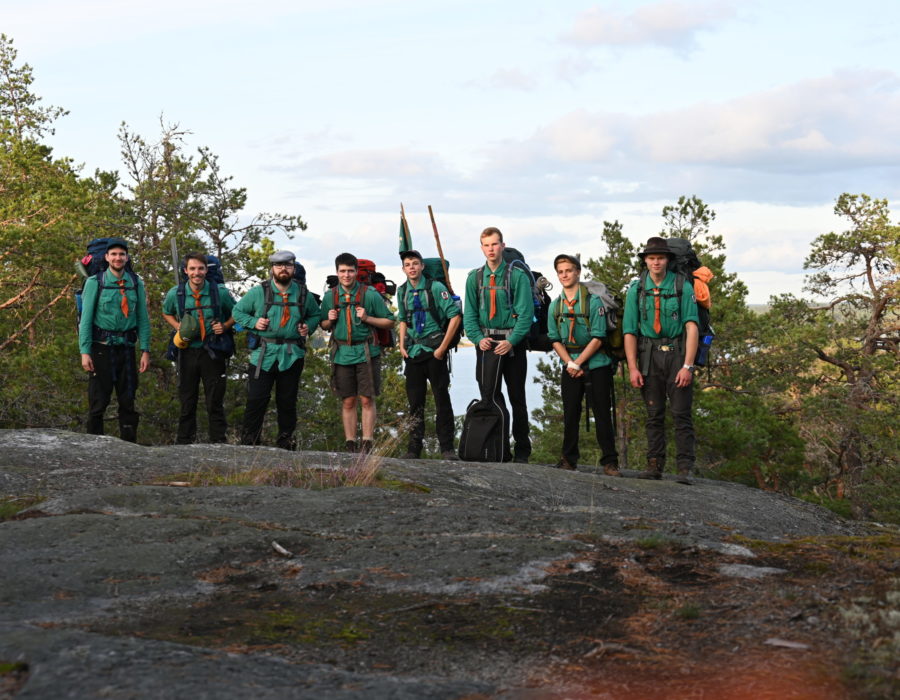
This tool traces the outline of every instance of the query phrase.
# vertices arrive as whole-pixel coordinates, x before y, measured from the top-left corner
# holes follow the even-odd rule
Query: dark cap
[[[651,237],[648,240],[643,251],[639,252],[638,255],[642,260],[646,255],[653,254],[662,254],[666,255],[671,259],[675,257],[675,256],[669,248],[665,239],[660,237]]]
[[[582,268],[581,263],[578,257],[563,253],[558,255],[557,255],[553,262],[553,266],[554,270],[555,270],[559,262],[564,261],[570,262],[572,264],[580,271]]]
[[[114,238],[108,238],[106,250],[108,251],[112,248],[122,248],[128,253],[128,245],[127,241],[121,238],[114,237]]]
[[[412,249],[404,251],[399,254],[402,261],[411,258],[415,258],[419,260],[419,261],[423,261],[423,258],[419,251]]]
[[[280,250],[269,256],[269,263],[273,265],[278,264],[294,264],[296,259],[295,255],[291,252],[287,250]]]

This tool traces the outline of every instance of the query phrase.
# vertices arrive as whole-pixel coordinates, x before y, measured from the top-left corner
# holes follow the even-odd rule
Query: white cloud
[[[713,30],[736,14],[734,3],[721,1],[707,2],[679,2],[664,0],[639,7],[630,14],[618,14],[598,6],[584,12],[577,16],[574,27],[562,38],[573,43],[586,46],[622,46],[655,45],[682,50],[691,48],[695,43],[698,32]]]
[[[511,69],[498,69],[488,80],[490,87],[497,89],[505,89],[518,90],[530,92],[537,88],[538,82],[535,76],[526,73],[516,68]]]
[[[846,71],[832,76],[808,80],[724,102],[693,105],[685,109],[652,115],[637,121],[635,131],[636,149],[648,160],[656,162],[706,163],[764,170],[802,171],[895,164],[900,156],[900,123],[894,118],[900,108],[900,77],[888,71]]]
[[[291,166],[318,176],[385,179],[424,177],[434,177],[446,172],[446,167],[438,154],[430,152],[414,151],[408,149],[399,148],[395,149],[362,149],[336,152],[311,159],[298,166]]]
[[[616,119],[607,115],[592,115],[583,109],[562,117],[551,124],[538,130],[534,139],[545,144],[549,155],[552,159],[567,162],[587,162],[602,161],[609,158],[618,141]]]

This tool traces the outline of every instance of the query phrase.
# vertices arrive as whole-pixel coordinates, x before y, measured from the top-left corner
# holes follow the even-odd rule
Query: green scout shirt
[[[435,348],[413,342],[443,330],[441,326],[436,323],[431,313],[426,310],[424,328],[421,334],[416,334],[414,319],[414,299],[417,293],[420,294],[423,308],[427,308],[430,304],[438,318],[443,323],[460,314],[459,308],[451,296],[446,286],[438,281],[433,281],[429,292],[424,291],[426,280],[420,277],[418,286],[414,286],[409,280],[401,286],[398,295],[398,321],[407,324],[407,338],[413,343],[408,345],[407,351],[411,358],[423,353],[430,352]]]
[[[564,293],[555,299],[549,308],[548,319],[548,337],[551,342],[567,343],[570,332],[570,324],[575,323],[574,338],[575,345],[583,348],[594,338],[606,339],[607,327],[605,312],[602,302],[596,295],[587,294],[590,320],[590,329],[588,329],[587,319],[579,314],[583,314],[581,292],[575,294],[576,303],[572,312],[577,315],[572,320],[564,315],[569,313],[569,308],[563,301]],[[598,350],[588,360],[588,365],[582,369],[589,370],[612,365],[612,359],[604,352]],[[569,350],[570,355],[575,362],[582,351]],[[553,321],[558,314],[558,322]]]
[[[524,272],[517,268],[513,268],[510,278],[511,295],[504,289],[496,289],[496,313],[493,319],[489,319],[490,307],[490,292],[489,285],[491,270],[485,265],[470,271],[466,283],[463,323],[466,335],[476,345],[486,336],[481,329],[513,329],[507,340],[513,345],[517,345],[525,339],[529,332],[534,316],[534,305],[530,282]],[[495,272],[495,286],[499,287],[504,285],[506,275],[507,263],[503,260]],[[477,274],[483,274],[483,286],[481,299],[478,298]],[[512,299],[512,308],[509,303],[510,295]]]
[[[334,290],[326,291],[321,306],[321,317],[326,318],[330,309],[339,307],[340,313],[331,332],[334,339],[343,343],[349,340],[355,344],[338,344],[334,356],[333,363],[341,365],[354,365],[367,361],[367,344],[369,357],[377,357],[381,351],[379,346],[371,342],[374,328],[357,318],[355,302],[360,285],[357,281],[348,294],[339,284]],[[381,294],[374,287],[368,287],[361,302],[368,316],[395,320],[394,316],[387,307]],[[338,305],[334,305],[335,291],[337,291]]]
[[[292,282],[288,290],[288,306],[272,305],[265,314],[265,292],[262,285],[253,286],[237,303],[231,311],[235,321],[248,331],[257,334],[260,338],[269,340],[280,339],[296,340],[301,337],[297,330],[297,326],[301,321],[307,324],[310,337],[318,325],[320,318],[319,308],[312,293],[307,291],[305,303],[302,310],[298,307],[301,290],[299,284]],[[280,371],[286,370],[305,355],[305,349],[294,343],[265,343],[265,353],[262,359],[262,371],[270,371],[277,362]],[[253,367],[258,365],[263,348],[262,344],[251,352],[250,362]],[[255,330],[256,321],[265,315],[270,321],[268,329],[264,331]],[[272,285],[273,301],[281,302],[280,293],[273,281],[269,280]],[[285,325],[281,326],[282,311],[285,307],[289,310],[289,319]]]
[[[129,310],[127,319],[122,312],[121,305],[122,297],[117,279],[108,268],[104,273],[102,289],[98,289],[96,276],[89,277],[85,282],[82,296],[83,309],[79,330],[79,348],[81,354],[91,354],[94,327],[109,331],[122,332],[136,329],[139,347],[143,351],[150,351],[150,326],[146,302],[146,295],[143,282],[138,276],[136,289],[131,275],[126,272],[122,277]],[[110,345],[134,345],[123,336],[112,335],[103,341]]]
[[[207,336],[213,333],[212,328],[213,321],[212,316],[213,312],[210,296],[210,282],[206,280],[200,294],[200,304]],[[235,302],[227,288],[223,285],[218,285],[220,306],[218,320],[222,323],[227,322],[231,317]],[[180,320],[177,297],[178,285],[168,291],[163,303],[163,313],[174,316]],[[197,317],[197,303],[189,283],[185,287],[185,313],[191,313]],[[190,347],[198,348],[203,346],[204,340],[197,339],[191,342]]]
[[[661,333],[657,334],[653,329],[655,314],[655,300],[653,291],[656,287],[650,275],[646,276],[646,289],[643,318],[639,318],[638,301],[638,285],[641,280],[634,280],[627,291],[623,321],[623,333],[652,338],[676,338],[682,335],[686,323],[690,321],[699,324],[698,310],[691,283],[686,279],[681,297],[677,295],[675,285],[676,274],[668,270],[660,288],[660,311]]]

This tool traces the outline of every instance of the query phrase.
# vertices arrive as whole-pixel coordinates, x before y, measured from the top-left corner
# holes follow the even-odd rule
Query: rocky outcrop
[[[755,558],[748,541],[784,542],[798,537],[862,535],[864,529],[804,502],[732,484],[700,479],[692,486],[557,470],[538,465],[468,463],[378,458],[378,487],[307,488],[260,486],[171,487],[197,472],[293,469],[323,475],[361,466],[353,454],[289,453],[275,449],[214,445],[143,447],[108,438],[53,431],[0,431],[0,495],[42,499],[0,526],[0,661],[24,666],[17,697],[435,698],[524,693],[526,685],[543,685],[535,672],[558,662],[562,653],[590,654],[599,641],[634,650],[624,641],[645,593],[639,586],[627,594],[645,553],[667,547],[673,561],[691,561],[718,581],[777,575],[785,570]]]

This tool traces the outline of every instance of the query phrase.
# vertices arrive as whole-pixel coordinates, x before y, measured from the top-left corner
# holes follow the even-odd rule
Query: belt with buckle
[[[676,349],[674,345],[654,345],[653,347],[658,350],[664,352],[674,351]]]

